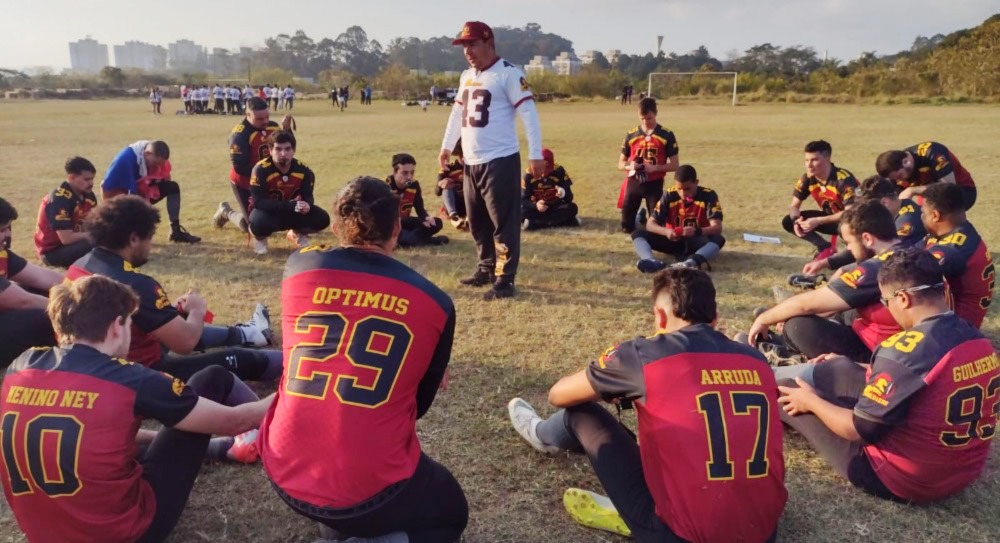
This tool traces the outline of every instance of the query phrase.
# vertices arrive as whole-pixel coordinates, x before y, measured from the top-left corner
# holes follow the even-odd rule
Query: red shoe
[[[828,258],[832,256],[836,253],[836,248],[831,245],[825,249],[818,251],[814,257],[813,256],[812,262],[820,261]]]
[[[226,455],[229,460],[235,462],[249,464],[255,463],[259,457],[259,452],[257,446],[258,429],[254,429],[234,437],[234,443],[231,448],[227,451]]]

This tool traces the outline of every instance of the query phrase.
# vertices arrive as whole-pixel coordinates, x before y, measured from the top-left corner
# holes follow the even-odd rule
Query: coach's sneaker
[[[254,463],[259,459],[259,452],[257,444],[258,432],[257,428],[236,436],[235,435],[233,444],[226,454],[227,459],[234,462],[249,464]]]
[[[268,242],[267,238],[252,238],[252,248],[255,255],[262,256],[268,254]]]
[[[479,287],[489,285],[495,282],[495,276],[492,270],[477,269],[477,271],[472,276],[465,278],[459,280],[460,284],[470,286]]]
[[[178,224],[173,224],[171,227],[172,231],[169,238],[170,242],[189,243],[193,244],[201,241],[200,237],[192,235],[182,226]]]
[[[499,299],[512,298],[515,296],[516,291],[513,280],[501,277],[496,280],[491,289],[484,294],[483,299],[486,301],[491,301]]]
[[[253,347],[263,347],[271,344],[273,337],[270,327],[269,311],[266,305],[262,303],[257,303],[253,313],[249,321],[235,325],[243,334],[244,340],[243,345]]]
[[[536,433],[536,429],[538,425],[542,420],[530,404],[521,398],[515,397],[508,403],[508,411],[511,422],[514,428],[532,447],[541,452],[549,454],[553,454],[561,451],[557,446],[546,445],[539,440]]]
[[[219,203],[219,205],[212,219],[215,228],[220,229],[224,227],[229,221],[229,216],[232,211],[232,209],[228,203],[224,201]]]
[[[663,269],[667,266],[666,263],[656,259],[639,259],[636,264],[636,268],[643,273],[655,273]]]
[[[286,234],[286,239],[291,243],[297,248],[302,248],[307,247],[310,243],[310,238],[308,235],[299,233],[293,230],[288,230]]]
[[[578,523],[584,526],[617,534],[627,537],[631,537],[631,532],[609,498],[586,490],[575,488],[568,488],[564,494],[563,499],[564,506],[571,517]]]

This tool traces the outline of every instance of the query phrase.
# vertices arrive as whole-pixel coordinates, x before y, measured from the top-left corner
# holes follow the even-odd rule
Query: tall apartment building
[[[121,45],[114,45],[116,67],[122,68],[135,68],[152,72],[166,70],[167,50],[161,46],[135,41],[128,41]]]
[[[71,69],[78,72],[93,73],[99,72],[105,67],[110,65],[109,61],[108,46],[100,43],[88,36],[86,38],[78,41],[69,43],[71,62]]]

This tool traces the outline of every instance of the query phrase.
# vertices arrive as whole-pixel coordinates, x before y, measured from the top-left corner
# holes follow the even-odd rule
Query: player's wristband
[[[701,227],[696,227],[694,233],[695,237],[698,237],[702,235],[703,231]]]

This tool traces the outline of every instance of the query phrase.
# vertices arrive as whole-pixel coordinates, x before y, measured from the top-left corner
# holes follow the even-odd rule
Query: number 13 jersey
[[[459,91],[454,107],[462,109],[461,135],[465,164],[470,165],[484,164],[495,159],[512,155],[520,151],[515,126],[515,109],[527,100],[533,100],[533,94],[521,70],[505,60],[499,58],[489,67],[480,71],[470,67],[462,73]]]
[[[276,397],[261,427],[261,454],[265,470],[271,481],[290,497],[318,507],[340,509],[357,505],[413,475],[421,452],[414,422],[429,408],[450,356],[455,316],[452,300],[432,283],[401,262],[378,253],[351,248],[333,248],[314,246],[293,253],[287,262],[282,287],[282,328],[285,368]]]

